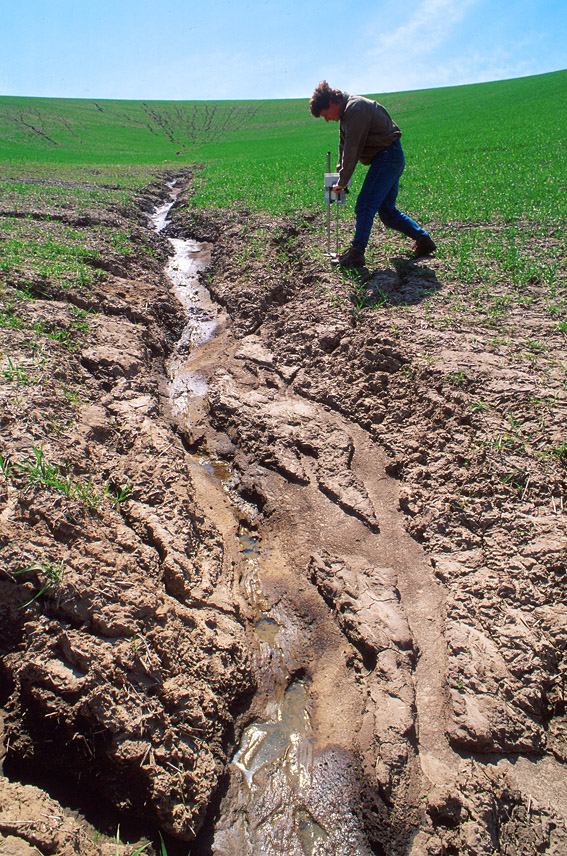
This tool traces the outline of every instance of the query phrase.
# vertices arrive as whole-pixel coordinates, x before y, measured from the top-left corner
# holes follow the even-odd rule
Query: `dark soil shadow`
[[[352,301],[359,310],[366,307],[384,306],[415,305],[419,303],[441,289],[442,285],[437,278],[435,271],[418,259],[414,260],[401,257],[390,258],[391,267],[371,271],[367,268],[349,269],[343,271],[344,275],[352,282],[354,287],[351,296]]]

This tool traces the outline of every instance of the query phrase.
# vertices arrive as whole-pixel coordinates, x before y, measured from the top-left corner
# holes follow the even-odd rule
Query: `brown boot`
[[[365,265],[365,258],[364,253],[353,247],[352,247],[347,251],[339,256],[338,263],[343,267],[361,267]]]
[[[430,236],[424,236],[414,241],[412,245],[412,249],[415,257],[421,257],[430,255],[436,251],[436,245]]]

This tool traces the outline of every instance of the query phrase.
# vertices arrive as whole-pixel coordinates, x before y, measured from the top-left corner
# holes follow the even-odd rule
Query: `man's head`
[[[323,115],[326,121],[333,120],[338,122],[344,101],[344,93],[337,89],[331,89],[326,81],[322,81],[315,90],[310,101],[310,111],[313,116],[318,117]]]

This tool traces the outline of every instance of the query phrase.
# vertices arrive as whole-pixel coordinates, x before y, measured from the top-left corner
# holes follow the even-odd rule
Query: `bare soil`
[[[127,855],[162,831],[170,854],[405,854],[409,855],[567,853],[567,753],[564,687],[567,606],[565,600],[565,338],[541,308],[542,300],[509,305],[497,328],[466,314],[447,316],[448,301],[471,286],[448,285],[441,259],[412,260],[402,241],[359,279],[345,277],[322,256],[320,222],[279,220],[242,211],[195,215],[185,205],[183,178],[166,233],[154,233],[146,215],[170,193],[165,182],[141,198],[136,227],[141,254],[103,259],[109,275],[101,287],[63,290],[44,279],[29,300],[11,279],[12,313],[26,324],[0,326],[2,457],[5,473],[0,482],[0,854],[115,854],[118,824]],[[281,763],[247,790],[231,760],[249,723],[261,722],[297,681],[306,688],[309,737],[308,787]],[[201,278],[220,307],[218,335],[200,348],[176,349],[186,321],[163,270],[170,250],[166,235],[195,238],[211,246],[211,263]],[[186,371],[207,378],[208,389],[179,414],[168,396],[165,368],[175,351]],[[66,492],[29,470],[38,455],[83,489]],[[255,631],[260,619],[277,628],[277,649],[266,647]],[[68,329],[74,348],[45,333]],[[254,562],[246,555],[243,532],[255,540]],[[79,330],[76,308],[91,311]],[[127,214],[115,210],[112,222],[121,226]]]

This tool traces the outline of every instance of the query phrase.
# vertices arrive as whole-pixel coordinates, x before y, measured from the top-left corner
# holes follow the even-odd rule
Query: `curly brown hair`
[[[315,117],[320,117],[321,111],[328,108],[332,102],[337,103],[344,100],[344,96],[343,92],[337,89],[332,89],[324,79],[315,89],[309,104],[311,114]]]

